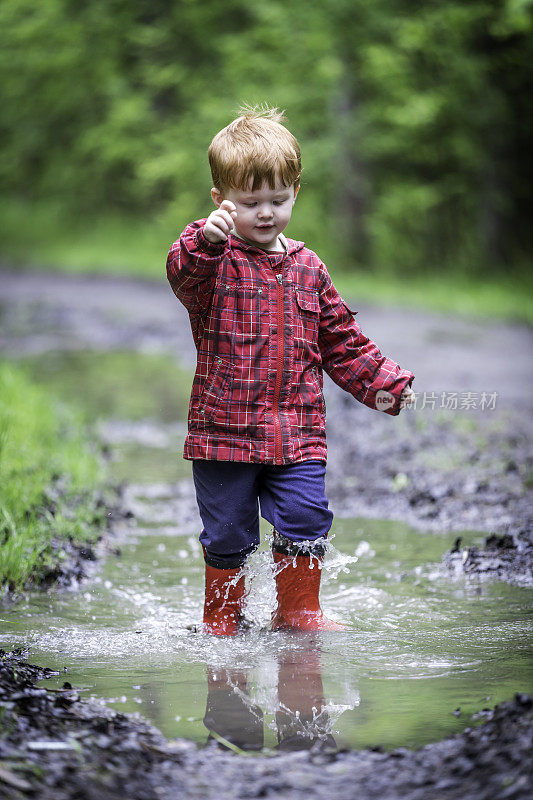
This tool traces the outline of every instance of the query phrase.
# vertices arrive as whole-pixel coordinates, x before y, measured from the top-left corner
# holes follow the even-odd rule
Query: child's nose
[[[272,208],[270,204],[264,204],[259,207],[259,215],[262,217],[267,218],[271,217],[273,213]]]

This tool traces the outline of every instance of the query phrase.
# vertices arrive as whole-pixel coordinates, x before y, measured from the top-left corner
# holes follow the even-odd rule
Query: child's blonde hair
[[[271,189],[275,188],[278,178],[284,186],[298,185],[301,173],[301,154],[297,139],[281,124],[285,119],[284,114],[279,109],[266,106],[252,107],[245,105],[239,109],[240,116],[215,135],[208,150],[208,156],[212,175],[213,185],[221,192],[229,188],[239,190],[258,189],[266,181]]]

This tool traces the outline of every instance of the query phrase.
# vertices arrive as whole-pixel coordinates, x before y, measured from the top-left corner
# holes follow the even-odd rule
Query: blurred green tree
[[[405,0],[328,0],[324,2],[265,0],[258,5],[239,0],[105,0],[40,0],[5,0],[0,6],[0,79],[2,87],[0,187],[3,197],[58,201],[72,213],[88,216],[114,211],[145,218],[170,206],[175,209],[177,228],[210,210],[206,149],[213,134],[233,117],[241,102],[267,102],[287,109],[290,127],[301,141],[304,161],[301,192],[290,232],[337,263],[406,274],[443,269],[481,274],[524,262],[531,250],[530,210],[532,110],[532,0],[423,0],[414,7]]]

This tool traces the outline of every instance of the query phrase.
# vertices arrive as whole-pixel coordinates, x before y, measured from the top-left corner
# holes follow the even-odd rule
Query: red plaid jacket
[[[326,461],[325,404],[322,390],[324,370],[340,386],[369,407],[398,415],[401,392],[415,376],[381,354],[376,344],[363,334],[354,315],[335,289],[327,269],[316,254],[297,241],[286,239],[286,253],[267,253],[230,234],[226,243],[212,244],[203,236],[204,219],[189,224],[170,250],[167,261],[167,276],[173,291],[188,310],[198,359],[188,411],[188,432],[184,447],[184,458],[286,464],[312,459]]]

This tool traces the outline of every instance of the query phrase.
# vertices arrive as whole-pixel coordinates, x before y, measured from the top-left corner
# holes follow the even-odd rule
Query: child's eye
[[[251,202],[249,203],[245,203],[243,204],[247,207],[254,207],[256,204],[256,202]]]

